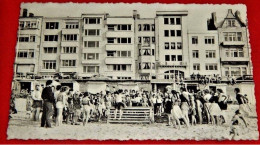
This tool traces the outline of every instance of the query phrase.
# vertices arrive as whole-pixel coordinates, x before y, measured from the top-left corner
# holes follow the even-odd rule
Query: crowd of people
[[[205,75],[195,74],[193,73],[190,77],[191,80],[196,80],[201,84],[216,83],[220,83],[224,80],[223,79],[219,74],[208,75]],[[227,85],[228,84],[233,85],[237,83],[237,78],[233,75],[231,76],[230,75],[226,76]]]
[[[138,91],[134,90],[121,89],[117,90],[115,89],[93,94],[88,92],[82,92],[76,91],[66,86],[58,85],[54,87],[51,80],[47,80],[45,88],[37,84],[29,97],[27,97],[27,111],[28,117],[32,117],[33,121],[38,121],[41,114],[41,127],[45,127],[50,128],[53,121],[55,122],[55,126],[61,126],[63,123],[75,125],[79,125],[82,121],[84,126],[89,122],[91,118],[96,118],[99,122],[102,117],[106,118],[110,112],[110,108],[115,108],[114,119],[121,119],[123,114],[123,108],[128,107],[140,106],[145,107],[153,107],[154,115],[160,117],[167,116],[168,120],[167,126],[172,125],[179,129],[183,125],[189,127],[198,124],[206,124],[221,125],[227,122],[226,111],[228,107],[228,102],[227,104],[228,97],[224,94],[222,89],[217,89],[216,92],[208,89],[189,92],[182,86],[179,91],[171,90],[164,92],[154,90],[150,92],[142,89]],[[232,120],[234,126],[242,122],[246,126],[248,125],[244,117],[241,113],[241,111],[248,116],[250,112],[246,96],[241,94],[239,88],[235,88],[236,98],[239,108],[235,113],[235,115]],[[235,136],[236,132],[236,128],[233,128],[231,133]],[[119,116],[115,114],[119,111]]]

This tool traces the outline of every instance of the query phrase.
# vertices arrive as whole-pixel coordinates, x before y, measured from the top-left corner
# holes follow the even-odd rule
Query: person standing
[[[122,110],[124,106],[122,98],[123,98],[122,92],[121,88],[120,90],[117,90],[119,91],[115,93],[115,106],[114,119],[118,118],[116,117],[117,115],[117,110],[119,110],[119,121],[121,119],[123,112]]]
[[[247,107],[246,104],[247,102],[244,101],[244,96],[240,93],[240,89],[239,88],[235,88],[234,91],[236,95],[236,99],[239,105],[239,111],[242,112],[247,116],[251,115],[250,114],[250,112],[249,112]]]
[[[59,91],[61,88],[61,90],[56,99],[56,107],[57,111],[56,122],[56,126],[58,126],[62,125],[62,120],[63,120],[62,116],[63,108],[65,107],[66,103],[66,95],[67,95],[69,91],[69,87],[64,87],[60,88],[59,86]]]
[[[35,87],[35,91],[32,95],[33,103],[33,107],[32,105],[33,109],[33,119],[34,121],[38,121],[39,119],[40,109],[41,111],[42,105],[42,96],[41,98],[42,93],[40,87],[40,86],[38,83]]]
[[[50,118],[53,113],[53,109],[52,109],[54,101],[55,101],[53,92],[52,91],[52,86],[51,88],[52,80],[47,80],[46,85],[47,86],[43,89],[42,94],[42,98],[44,102],[43,105],[43,112],[41,122],[41,127],[44,127],[51,128],[51,118]]]
[[[187,91],[186,88],[182,88],[184,87],[180,88],[180,92],[181,92],[180,96],[181,102],[181,107],[182,113],[189,124],[189,117],[188,115],[190,107],[189,101],[190,103],[189,96],[190,95]]]

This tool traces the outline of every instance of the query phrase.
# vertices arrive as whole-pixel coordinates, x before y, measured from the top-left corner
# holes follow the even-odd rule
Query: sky
[[[108,13],[112,16],[132,16],[133,10],[137,10],[139,13],[141,18],[154,18],[157,11],[169,11],[188,10],[188,27],[189,31],[206,31],[207,27],[207,19],[211,17],[211,12],[216,12],[217,18],[217,22],[221,21],[226,17],[228,9],[232,9],[234,14],[238,10],[240,11],[242,19],[245,23],[247,17],[246,12],[246,6],[241,4],[231,5],[223,5],[203,4],[205,5],[191,4],[187,5],[183,4],[162,4],[156,3],[152,4],[136,3],[131,4],[123,3],[63,3],[21,3],[21,10],[27,8],[29,13],[34,13],[35,16],[54,17],[81,17],[81,13]]]

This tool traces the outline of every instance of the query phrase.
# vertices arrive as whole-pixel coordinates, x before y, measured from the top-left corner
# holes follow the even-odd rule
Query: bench
[[[117,115],[115,119],[115,108],[111,108],[108,115],[107,122],[108,123],[149,123],[149,124],[154,122],[154,115],[153,108],[149,107],[127,107],[122,109],[123,113],[121,118],[119,121],[119,110],[117,110]]]

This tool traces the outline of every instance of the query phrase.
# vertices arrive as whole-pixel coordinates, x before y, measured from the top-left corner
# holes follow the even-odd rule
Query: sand
[[[19,110],[18,114],[13,114],[9,122],[9,126],[7,131],[8,139],[56,139],[60,140],[67,139],[84,140],[88,139],[101,140],[113,139],[114,140],[127,140],[131,139],[136,140],[149,140],[147,139],[160,140],[162,139],[167,140],[182,140],[186,139],[199,140],[231,140],[229,122],[223,126],[209,125],[204,124],[202,125],[191,126],[188,130],[184,125],[181,129],[176,129],[172,126],[166,126],[166,123],[142,124],[115,124],[99,123],[97,122],[93,123],[89,123],[85,126],[81,125],[70,125],[64,124],[58,127],[53,126],[53,128],[40,128],[40,122],[36,122],[32,121],[26,117],[26,112]],[[241,140],[258,140],[259,134],[257,124],[257,118],[256,117],[252,118],[246,118],[249,124],[249,128],[241,127],[240,134],[236,139]],[[231,111],[228,115],[229,120],[231,120],[233,110],[237,109],[239,107],[237,105],[229,106]]]

